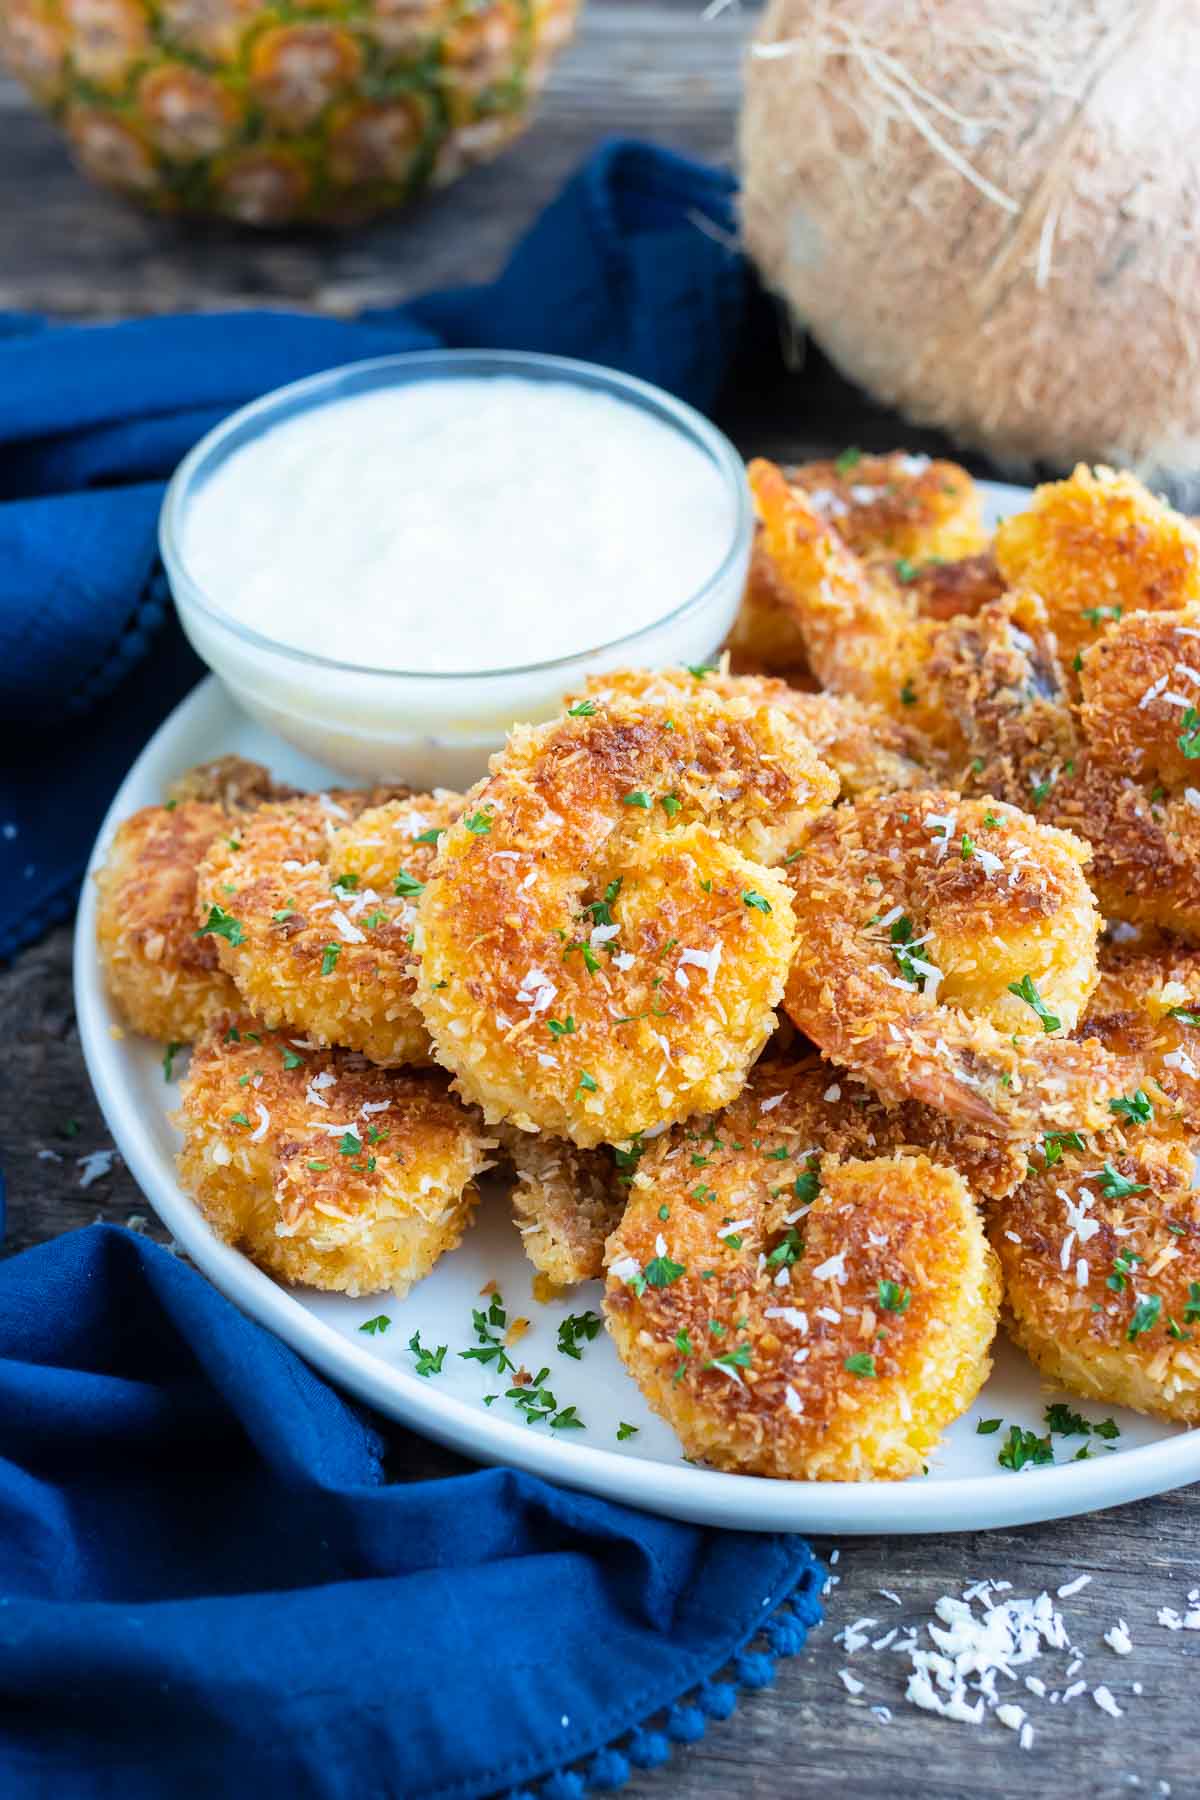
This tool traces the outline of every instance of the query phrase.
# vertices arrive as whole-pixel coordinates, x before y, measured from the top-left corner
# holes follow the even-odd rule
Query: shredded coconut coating
[[[836,793],[836,778],[775,708],[719,698],[699,690],[673,708],[632,700],[596,701],[540,728],[517,727],[445,838],[419,906],[419,1000],[438,1058],[487,1117],[569,1138],[581,1146],[615,1142],[731,1099],[770,1033],[794,941],[788,884],[767,865],[785,856]]]
[[[842,793],[850,798],[929,785],[941,763],[932,745],[918,731],[879,708],[835,693],[811,693],[764,675],[729,674],[725,658],[719,668],[696,675],[686,669],[623,671],[589,678],[585,692],[600,699],[618,694],[654,701],[667,707],[678,703],[679,692],[693,693],[697,680],[722,699],[744,699],[753,704],[767,704],[783,712],[817,754],[838,776]]]
[[[245,1014],[219,1018],[193,1052],[176,1121],[185,1139],[178,1160],[180,1179],[220,1236],[281,1280],[357,1295],[390,1290],[400,1297],[460,1241],[477,1201],[475,1177],[490,1165],[494,1144],[476,1115],[452,1097],[440,1072],[382,1071],[356,1055],[304,1046]]]
[[[812,461],[783,470],[789,484],[804,489],[818,510],[857,554],[920,563],[935,557],[948,561],[982,552],[986,543],[979,490],[967,471],[953,462],[899,450],[881,454],[847,454],[836,459]]]
[[[416,1005],[415,902],[437,854],[429,835],[448,828],[461,803],[458,795],[416,795],[360,810],[351,795],[339,794],[261,808],[232,841],[218,840],[200,871],[198,902],[201,921],[214,905],[237,920],[237,932],[217,938],[218,955],[247,1004],[273,1027],[285,1025],[324,1044],[357,1050],[382,1067],[429,1061],[429,1041]]]
[[[1159,1116],[1177,1119],[1187,1132],[1200,1135],[1200,951],[1164,935],[1158,939],[1130,944],[1102,943],[1100,951],[1100,980],[1086,1010],[1082,1030],[1098,1039],[1127,1064],[1126,1093],[1143,1088]]]
[[[652,1407],[675,1428],[688,1455],[726,1469],[790,1479],[831,1480],[899,1479],[918,1472],[945,1427],[971,1403],[987,1376],[1000,1298],[995,1262],[970,1192],[959,1174],[918,1154],[843,1159],[812,1144],[816,1109],[803,1082],[769,1113],[760,1110],[775,1088],[757,1074],[744,1094],[723,1113],[678,1127],[649,1150],[633,1183],[628,1210],[608,1246],[605,1312],[618,1352]]]
[[[1039,486],[1029,507],[1003,520],[995,535],[995,556],[1008,585],[1033,588],[1046,603],[1064,666],[1070,669],[1076,654],[1093,644],[1104,624],[1103,609],[1119,607],[1123,613],[1177,608],[1200,600],[1200,532],[1191,521],[1155,497],[1133,474],[1079,464],[1069,479]]]
[[[989,1231],[1003,1271],[1009,1334],[1048,1379],[1086,1397],[1194,1425],[1200,1418],[1200,1281],[1200,1195],[1191,1190],[1194,1159],[1190,1138],[1167,1123],[1111,1131],[1087,1142],[1083,1151],[1066,1146],[1060,1159],[1029,1178],[1013,1197],[989,1210]],[[1105,1177],[1106,1167],[1120,1179],[1116,1184]]]
[[[217,805],[198,800],[141,809],[118,826],[104,864],[97,872],[97,941],[108,990],[124,1021],[135,1030],[159,1041],[188,1044],[201,1035],[211,1017],[237,1004],[236,989],[220,967],[214,942],[195,938],[197,867],[214,840],[235,828],[231,817]]]
[[[817,821],[789,873],[795,897],[797,944],[784,1001],[791,1018],[830,1058],[867,1078],[886,1102],[915,1099],[1001,1134],[1019,1135],[1103,1118],[1105,1100],[1119,1088],[1120,1066],[1098,1043],[1067,1041],[1097,980],[1098,913],[1083,873],[1087,846],[997,801],[968,800],[942,789],[841,806]]]
[[[604,1243],[621,1220],[628,1192],[619,1181],[611,1152],[603,1147],[584,1151],[566,1140],[520,1131],[506,1124],[495,1127],[504,1160],[511,1163],[515,1180],[510,1202],[526,1256],[536,1269],[560,1289],[602,1276]]]

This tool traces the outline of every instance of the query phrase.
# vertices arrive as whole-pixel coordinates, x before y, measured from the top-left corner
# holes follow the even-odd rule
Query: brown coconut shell
[[[1195,0],[771,0],[748,48],[741,140],[743,238],[762,273],[842,371],[893,406],[1007,462],[1098,460],[1130,466],[1151,480],[1200,469],[1200,7]]]

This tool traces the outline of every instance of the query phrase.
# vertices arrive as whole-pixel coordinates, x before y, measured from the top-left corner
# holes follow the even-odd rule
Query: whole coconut
[[[1007,461],[1101,459],[1159,478],[1200,466],[1200,7],[1194,0],[771,0],[748,54],[742,135],[744,240],[765,277],[843,371],[889,403]]]

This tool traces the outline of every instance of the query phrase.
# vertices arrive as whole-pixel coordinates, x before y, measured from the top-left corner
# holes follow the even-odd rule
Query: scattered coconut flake
[[[760,1104],[760,1112],[765,1113],[771,1112],[780,1105],[786,1096],[783,1092],[763,1100]]]
[[[838,1677],[849,1694],[856,1697],[863,1692],[865,1684],[856,1678],[849,1669],[843,1668],[837,1671]]]
[[[1104,1641],[1116,1654],[1124,1656],[1129,1654],[1133,1647],[1125,1619],[1118,1619],[1115,1625],[1104,1634]]]
[[[262,1141],[265,1137],[270,1125],[270,1115],[268,1109],[260,1102],[255,1102],[255,1107],[258,1117],[259,1123],[251,1133],[248,1141],[255,1143]]]
[[[1084,1574],[1063,1585],[1059,1586],[1056,1591],[1059,1598],[1068,1598],[1081,1591],[1085,1587],[1090,1584],[1093,1578],[1090,1574]]]
[[[812,1269],[811,1275],[814,1280],[828,1280],[833,1279],[843,1283],[846,1279],[845,1252],[837,1252]]]
[[[1100,1684],[1093,1688],[1092,1697],[1097,1707],[1114,1719],[1124,1716],[1124,1709],[1120,1708],[1111,1692],[1106,1685]]]
[[[101,1149],[76,1159],[80,1172],[78,1185],[82,1188],[86,1189],[110,1174],[117,1157],[117,1151]]]

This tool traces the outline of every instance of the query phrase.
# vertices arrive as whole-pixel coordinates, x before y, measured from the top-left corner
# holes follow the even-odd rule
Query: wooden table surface
[[[1188,1490],[1080,1520],[988,1534],[821,1542],[820,1551],[838,1554],[827,1622],[801,1657],[780,1663],[774,1686],[745,1696],[733,1718],[624,1791],[633,1799],[803,1795],[1010,1796],[1021,1784],[1084,1795],[1200,1795],[1200,1755],[1185,1706],[1200,1668],[1200,1633],[1167,1631],[1155,1621],[1161,1604],[1184,1609],[1186,1589],[1200,1582],[1200,1492]],[[72,171],[55,132],[0,75],[0,306],[92,319],[156,310],[285,304],[343,313],[432,286],[490,277],[514,239],[593,143],[606,133],[638,133],[715,160],[732,156],[739,85],[739,46],[755,7],[700,8],[698,0],[591,0],[580,38],[558,68],[531,134],[503,161],[408,215],[345,238],[294,236],[264,239],[217,230],[192,231],[145,219],[84,185]],[[81,1059],[71,1000],[69,933],[60,929],[0,976],[0,1162],[9,1177],[8,1252],[101,1218],[127,1223],[148,1210],[123,1167],[83,1190],[76,1157],[109,1144]],[[1059,1706],[1029,1701],[1037,1738],[1028,1752],[994,1719],[977,1728],[939,1720],[904,1703],[904,1661],[884,1650],[848,1657],[834,1633],[865,1614],[887,1627],[927,1621],[937,1598],[986,1576],[1009,1581],[1018,1596],[1053,1590],[1082,1573],[1092,1582],[1062,1604],[1090,1686],[1106,1682],[1124,1713],[1109,1719],[1087,1695]],[[816,365],[803,377],[782,374],[730,397],[722,418],[743,449],[795,455],[853,440],[877,447],[922,441]],[[434,1474],[461,1465],[415,1437],[407,1441],[412,1474]],[[1121,1658],[1101,1641],[1118,1616],[1126,1619],[1136,1648]],[[865,1687],[852,1697],[838,1676],[847,1666]],[[1062,1660],[1037,1670],[1061,1688]]]

